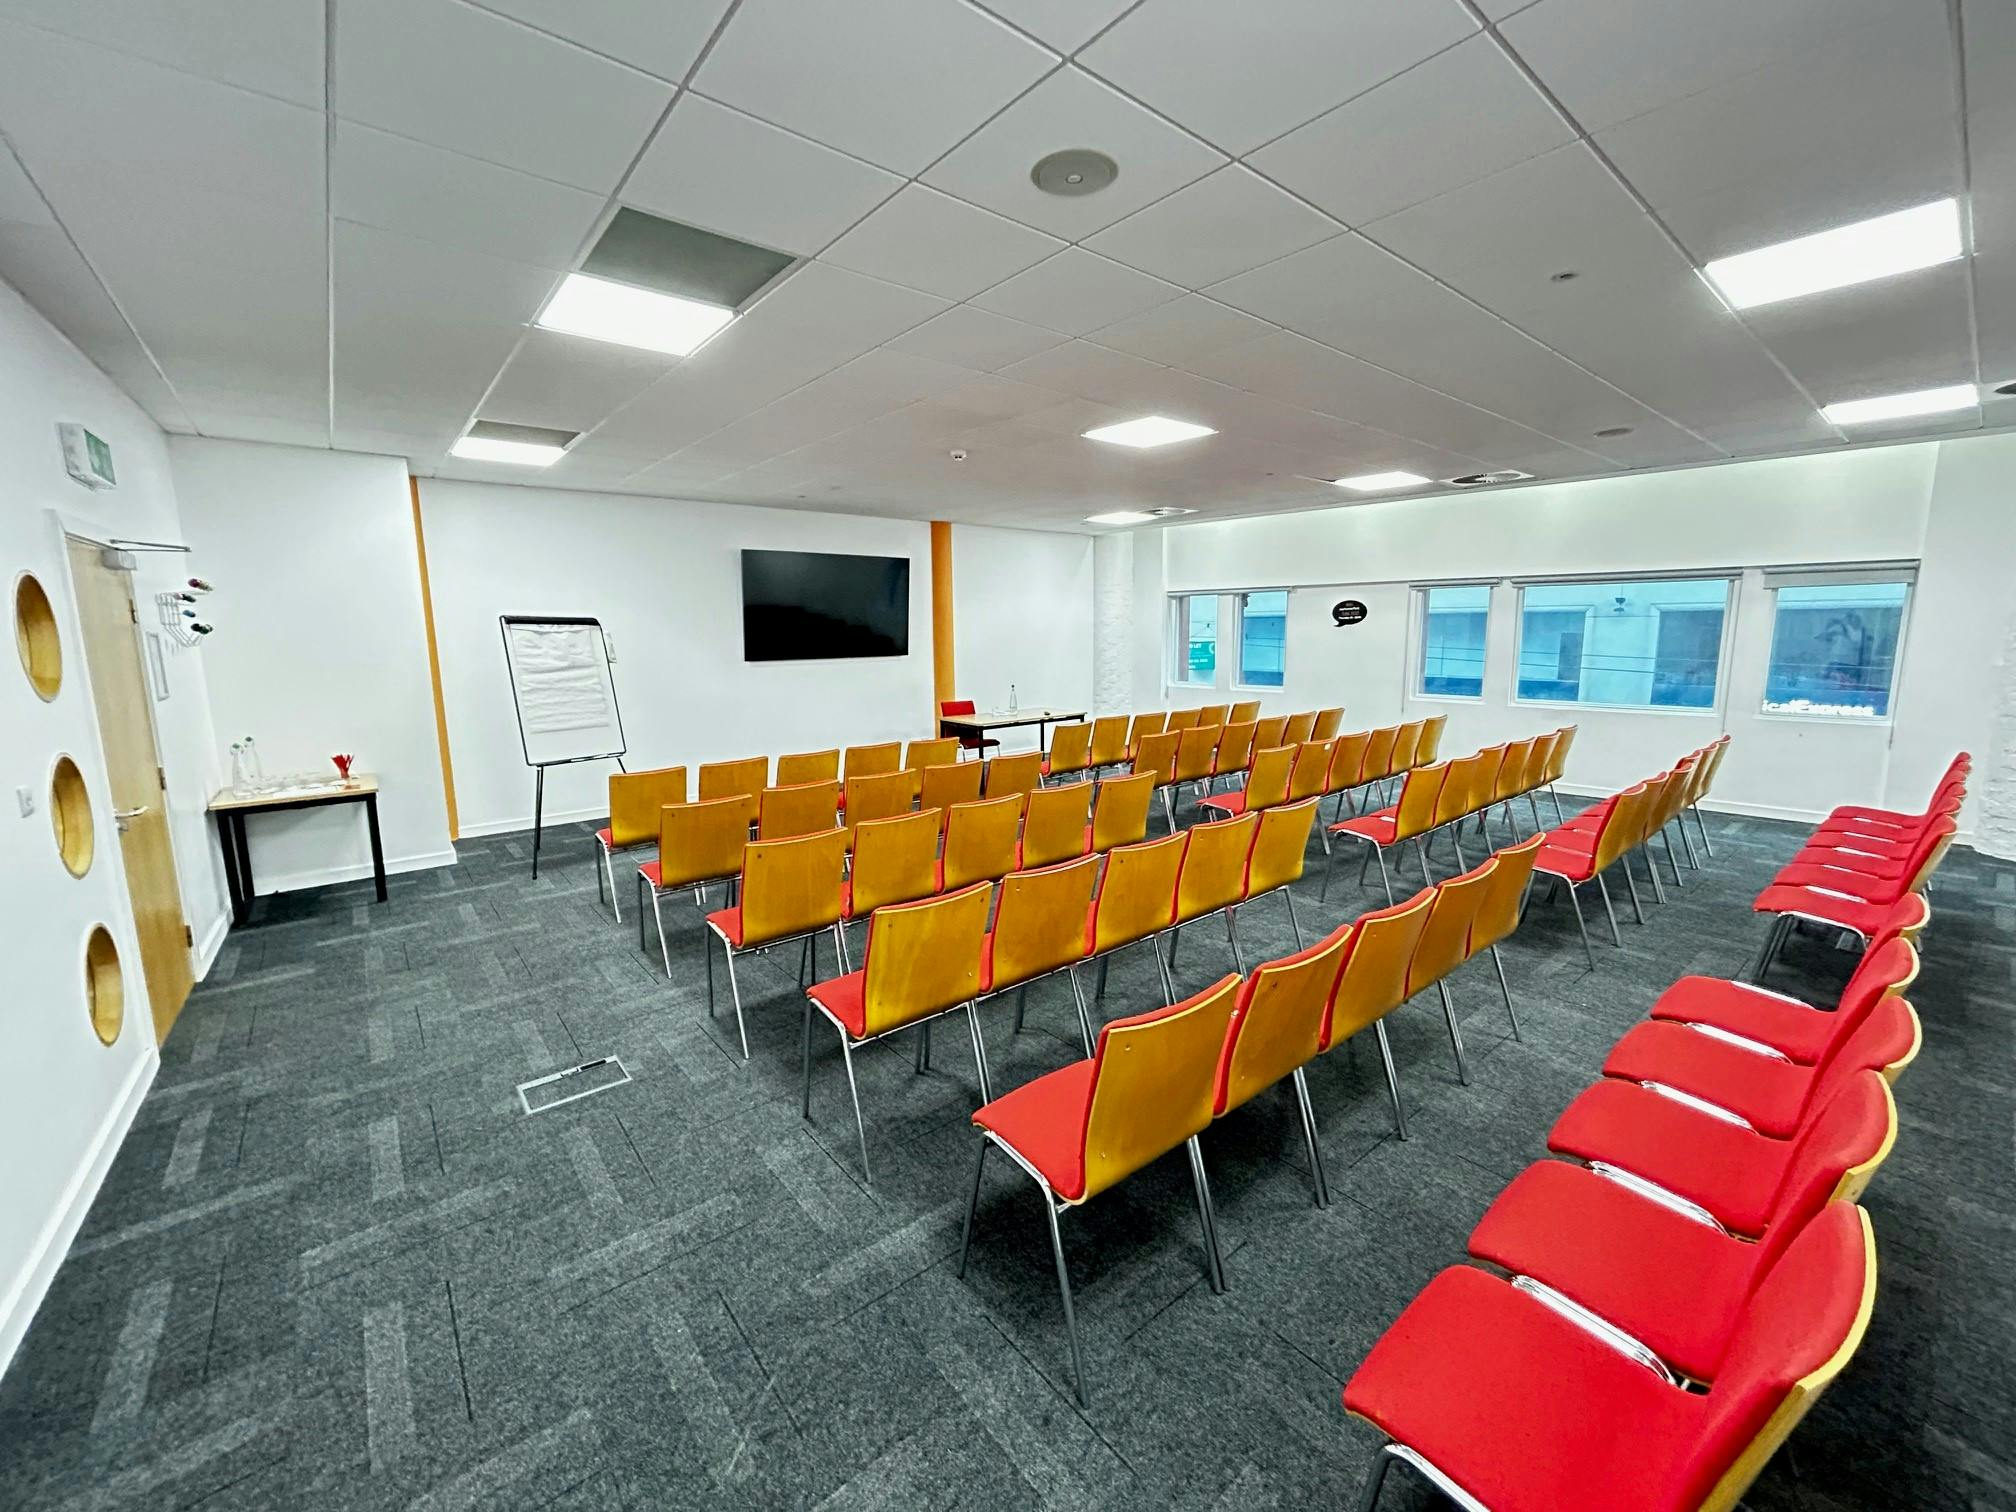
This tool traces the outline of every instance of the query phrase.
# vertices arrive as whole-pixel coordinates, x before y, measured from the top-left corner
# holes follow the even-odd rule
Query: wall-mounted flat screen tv
[[[902,656],[908,654],[910,610],[910,562],[909,558],[746,549],[741,552],[745,662]]]

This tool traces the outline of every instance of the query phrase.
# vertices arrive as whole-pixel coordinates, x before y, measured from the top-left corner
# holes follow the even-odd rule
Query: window
[[[1285,590],[1242,593],[1238,598],[1239,638],[1238,685],[1245,687],[1280,688],[1284,683],[1286,626],[1288,595]]]
[[[1491,589],[1485,585],[1424,588],[1419,595],[1422,607],[1421,655],[1418,690],[1421,694],[1476,698],[1482,696],[1487,632]]]
[[[1170,674],[1171,683],[1211,686],[1216,683],[1219,603],[1217,594],[1173,597],[1173,663]]]
[[[1730,583],[1720,577],[1529,585],[1522,590],[1517,676],[1519,699],[1627,707],[1713,708]]]
[[[1884,719],[1889,713],[1899,639],[1909,590],[1908,581],[1801,584],[1777,587],[1773,635],[1762,710],[1767,713],[1863,719]]]

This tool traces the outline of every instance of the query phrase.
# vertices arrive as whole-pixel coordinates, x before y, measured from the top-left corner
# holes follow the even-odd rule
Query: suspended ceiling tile
[[[821,254],[822,261],[950,299],[962,301],[1063,249],[1064,242],[915,182],[907,185]]]
[[[1200,288],[1341,233],[1345,227],[1240,165],[1231,164],[1113,225],[1088,240],[1090,249],[1188,289]]]

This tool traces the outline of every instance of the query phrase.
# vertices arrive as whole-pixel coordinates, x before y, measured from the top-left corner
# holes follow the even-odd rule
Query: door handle
[[[114,815],[116,825],[120,832],[125,832],[133,820],[149,812],[149,806],[143,805],[131,809],[123,810],[115,810]]]

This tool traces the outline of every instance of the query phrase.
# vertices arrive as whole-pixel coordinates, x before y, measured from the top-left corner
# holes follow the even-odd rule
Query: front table
[[[245,823],[247,814],[275,812],[345,803],[363,803],[371,847],[377,902],[387,901],[387,884],[377,806],[379,786],[374,775],[359,774],[348,780],[296,785],[267,794],[242,794],[228,788],[214,795],[207,810],[216,816],[231,900],[233,923],[241,926],[249,920],[254,894]]]
[[[939,736],[983,736],[990,730],[1017,728],[1035,725],[1039,728],[1038,748],[1047,751],[1047,724],[1083,720],[1086,712],[1043,708],[991,713],[983,712],[954,716],[941,716],[939,723]]]

